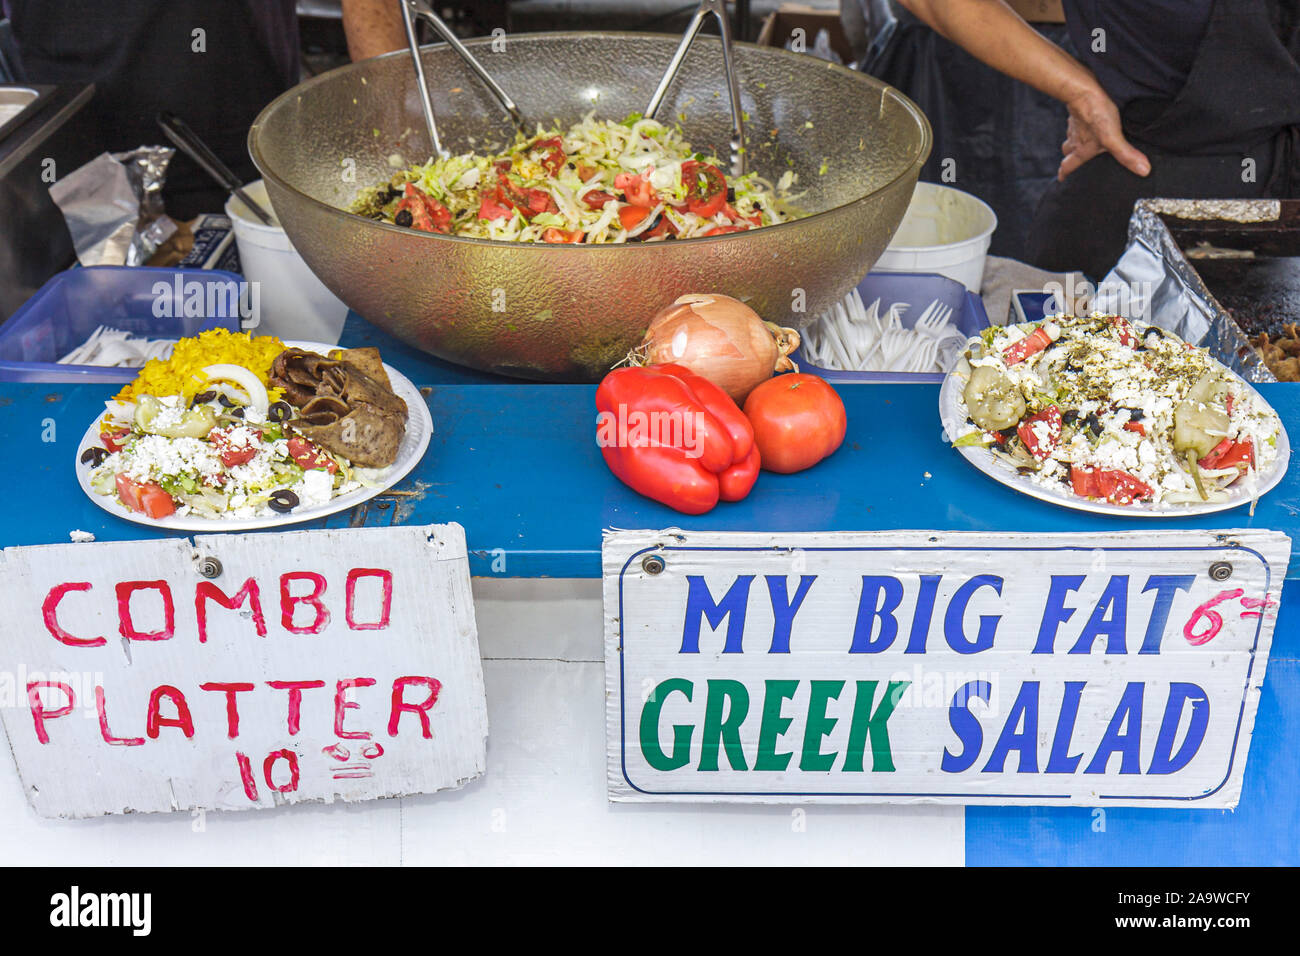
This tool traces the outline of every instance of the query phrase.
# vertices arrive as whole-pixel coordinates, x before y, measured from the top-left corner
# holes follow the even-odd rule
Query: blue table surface
[[[352,316],[341,344],[380,346],[385,358],[427,391],[436,432],[422,464],[389,495],[349,514],[295,526],[299,528],[456,521],[466,528],[474,575],[599,577],[601,529],[679,527],[702,530],[861,530],[894,529],[1071,532],[1156,528],[1268,528],[1290,532],[1300,524],[1300,469],[1295,468],[1250,516],[1245,507],[1198,519],[1140,520],[1087,515],[1028,499],[979,474],[942,441],[935,385],[855,385],[840,387],[850,423],[843,449],[805,473],[787,476],[764,473],[750,497],[699,517],[684,516],[636,495],[608,474],[594,443],[594,386],[512,384],[424,356]],[[1300,863],[1300,814],[1294,756],[1300,745],[1300,629],[1289,626],[1300,611],[1300,566],[1291,561],[1239,807],[1235,812],[1184,809],[967,807],[966,856],[968,864],[1157,865],[1291,864]],[[0,384],[0,437],[10,492],[0,531],[0,546],[64,542],[73,528],[92,531],[100,541],[158,537],[160,532],[110,516],[84,497],[73,475],[75,449],[113,387]],[[1300,436],[1300,385],[1270,385],[1260,388],[1291,430]]]

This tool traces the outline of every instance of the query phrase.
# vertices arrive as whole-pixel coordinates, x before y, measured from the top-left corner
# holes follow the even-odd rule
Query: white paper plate
[[[1229,510],[1250,502],[1252,496],[1242,481],[1227,489],[1228,498],[1222,501],[1156,505],[1147,501],[1121,505],[1078,497],[1063,486],[1043,486],[1018,473],[1014,467],[998,458],[987,447],[967,446],[955,449],[980,472],[1021,493],[1049,503],[1089,513],[1118,515],[1137,518],[1160,518],[1201,515]],[[946,435],[958,435],[967,429],[967,416],[958,408],[964,383],[954,370],[945,377],[939,396],[939,411]],[[1286,472],[1290,457],[1290,447],[1287,433],[1278,415],[1277,454],[1268,471],[1257,476],[1257,496],[1261,497],[1280,483]],[[1209,358],[1251,392],[1264,408],[1276,415],[1275,411],[1251,385],[1211,357]]]
[[[408,415],[404,437],[399,447],[396,461],[389,468],[379,488],[361,488],[338,497],[325,504],[310,508],[298,508],[286,514],[242,519],[211,519],[188,515],[154,519],[128,509],[113,495],[99,495],[92,490],[89,480],[91,466],[80,461],[84,449],[100,445],[98,425],[102,411],[91,423],[78,446],[74,461],[79,485],[93,503],[109,513],[125,520],[160,529],[211,532],[238,531],[270,528],[304,522],[347,510],[384,492],[402,480],[422,458],[429,444],[433,429],[432,418],[424,398],[409,379],[385,363],[385,368],[395,393],[407,403]],[[302,348],[324,354],[339,346],[287,340],[285,346]]]

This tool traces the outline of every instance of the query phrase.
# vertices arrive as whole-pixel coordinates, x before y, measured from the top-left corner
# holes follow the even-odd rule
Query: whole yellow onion
[[[799,346],[799,335],[794,329],[780,327],[762,319],[749,307],[735,298],[719,294],[690,294],[681,296],[652,319],[642,343],[633,353],[633,360],[642,365],[679,364],[719,385],[739,406],[756,386],[781,371],[797,371],[797,365],[787,356]]]

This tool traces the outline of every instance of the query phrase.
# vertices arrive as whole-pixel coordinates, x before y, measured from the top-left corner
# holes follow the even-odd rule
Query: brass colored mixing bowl
[[[290,89],[264,110],[250,130],[249,148],[287,235],[308,264],[333,292],[365,318],[424,351],[478,369],[540,380],[595,381],[641,339],[650,316],[687,291],[726,293],[746,301],[764,318],[798,328],[848,294],[884,250],[904,214],[932,143],[929,123],[911,100],[869,76],[784,50],[736,43],[734,53],[746,116],[747,163],[772,182],[790,168],[798,175],[795,201],[807,218],[751,231],[693,240],[592,246],[512,243],[422,233],[344,212],[360,188],[389,179],[397,169],[427,159],[430,151],[409,54],[401,52],[343,67]],[[601,118],[618,119],[644,108],[676,46],[676,37],[644,34],[558,33],[472,41],[467,44],[532,122],[570,124],[592,109]],[[440,45],[421,49],[443,141],[453,152],[499,149],[514,133],[494,100],[449,47]],[[692,48],[658,116],[666,122],[679,121],[695,149],[727,157],[730,120],[719,40],[700,37]]]

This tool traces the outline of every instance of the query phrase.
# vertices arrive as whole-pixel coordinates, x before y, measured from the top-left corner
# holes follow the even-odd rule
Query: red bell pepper
[[[757,477],[759,464],[750,424],[736,404],[719,387],[679,366],[661,365],[641,368],[620,368],[608,374],[597,389],[597,441],[609,469],[633,490],[687,514],[702,514],[712,509],[719,500],[738,500],[747,494]]]
[[[1150,486],[1124,471],[1095,469],[1071,465],[1071,483],[1074,494],[1087,498],[1104,498],[1115,504],[1129,504],[1136,500],[1144,500],[1150,498],[1154,492]]]
[[[543,152],[544,156],[539,163],[553,176],[558,175],[560,170],[565,164],[567,157],[562,147],[562,140],[557,137],[548,139],[535,141],[528,148],[529,152]]]
[[[1006,348],[1003,353],[1004,360],[1008,366],[1016,364],[1045,349],[1060,337],[1059,327],[1051,323],[1043,323],[1026,336]]]
[[[1017,433],[1028,452],[1036,459],[1041,461],[1047,459],[1059,444],[1062,433],[1063,422],[1059,408],[1054,404],[1025,419],[1017,426]],[[1041,423],[1045,427],[1036,429],[1034,426]]]
[[[1244,472],[1248,466],[1254,464],[1254,455],[1253,442],[1249,439],[1239,442],[1234,442],[1226,437],[1212,451],[1209,455],[1201,459],[1198,463],[1201,467],[1209,469],[1220,469],[1236,466]]]

